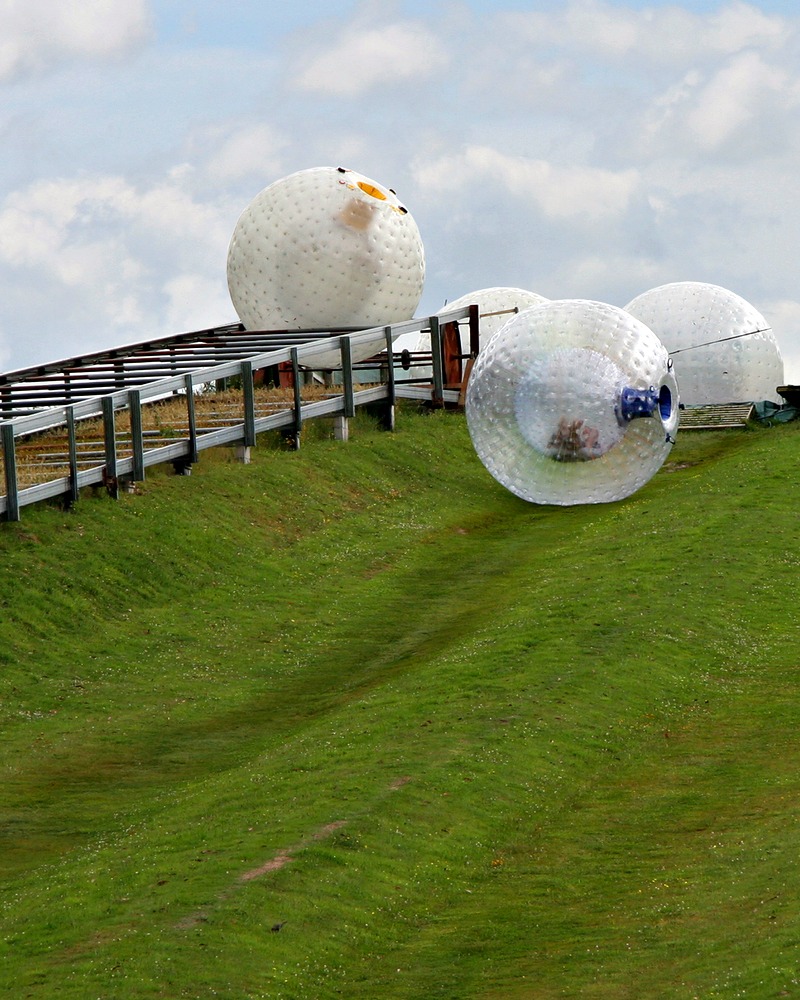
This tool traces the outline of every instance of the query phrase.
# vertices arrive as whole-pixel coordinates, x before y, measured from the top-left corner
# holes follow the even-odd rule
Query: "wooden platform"
[[[753,402],[739,402],[735,403],[713,404],[686,406],[680,413],[679,430],[711,430],[743,428],[753,416],[754,406]]]

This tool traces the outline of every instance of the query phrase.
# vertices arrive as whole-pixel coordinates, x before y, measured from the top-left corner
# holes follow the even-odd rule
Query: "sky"
[[[396,190],[420,229],[426,257],[426,282],[417,315],[426,315],[468,292],[498,285],[524,288],[550,298],[593,299],[620,306],[658,284],[689,280],[720,284],[752,302],[776,332],[789,383],[800,384],[800,12],[795,2],[588,0],[379,0],[289,3],[284,0],[81,0],[2,0],[0,18],[0,371],[155,337],[237,322],[225,279],[227,248],[238,217],[260,190],[297,169],[344,165]]]

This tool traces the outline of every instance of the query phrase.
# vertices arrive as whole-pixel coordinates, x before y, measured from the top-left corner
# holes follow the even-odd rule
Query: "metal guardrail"
[[[159,351],[170,365],[181,363],[179,371],[166,377],[151,366],[142,368],[142,359],[152,347],[152,342],[76,359],[0,375],[0,403],[11,400],[13,391],[23,406],[36,406],[32,411],[0,421],[0,440],[6,494],[0,497],[0,514],[7,520],[19,520],[22,506],[60,497],[74,503],[83,487],[102,484],[116,497],[120,483],[142,481],[147,467],[170,462],[178,469],[192,466],[206,448],[235,445],[252,448],[259,433],[281,429],[299,446],[303,421],[321,417],[352,418],[358,406],[383,402],[388,410],[387,426],[393,426],[395,400],[405,398],[441,405],[460,402],[460,389],[444,382],[455,358],[461,362],[458,322],[469,322],[472,358],[477,354],[479,319],[476,305],[448,313],[365,330],[341,333],[304,332],[302,342],[290,335],[290,343],[264,352],[264,335],[252,334],[247,356],[207,366],[204,352],[178,350],[214,334],[212,330],[159,341]],[[241,413],[219,426],[199,426],[195,405],[199,388],[233,379],[241,382]],[[397,380],[394,370],[400,358],[393,351],[393,342],[402,334],[429,331],[431,378],[427,383]],[[253,373],[279,366],[292,373],[293,396],[290,405],[265,413],[257,406]],[[111,364],[123,386],[74,399],[78,386],[75,369],[86,371]],[[62,450],[48,453],[39,448],[36,466],[44,480],[27,486],[20,476],[19,454],[49,433],[63,440]],[[310,401],[302,399],[301,383],[304,372],[341,370],[341,391]],[[182,400],[186,410],[179,430],[147,430],[145,412],[169,399]],[[380,382],[363,389],[355,389],[353,358],[376,357]],[[48,380],[57,405],[46,405]],[[87,443],[80,430],[90,423],[94,428]],[[102,439],[98,440],[98,422],[102,423]],[[227,335],[241,328],[222,328]],[[235,349],[241,354],[241,337]],[[69,387],[73,399],[64,396]]]

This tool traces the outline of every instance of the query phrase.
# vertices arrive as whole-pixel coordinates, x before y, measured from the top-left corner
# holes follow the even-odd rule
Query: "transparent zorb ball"
[[[677,282],[656,287],[634,298],[625,308],[654,331],[672,357],[683,404],[691,405],[768,400],[782,402],[776,390],[784,378],[784,366],[775,336],[763,316],[748,302],[733,292],[716,285],[699,282]]]
[[[367,328],[411,319],[421,297],[425,272],[424,252],[419,231],[410,213],[391,190],[355,171],[331,167],[317,167],[291,174],[268,186],[248,205],[237,222],[228,251],[227,272],[230,295],[240,320],[247,329],[286,329]]]
[[[532,307],[509,320],[480,352],[467,388],[466,413],[470,435],[477,454],[491,475],[515,495],[534,503],[563,505],[608,502],[626,497],[644,485],[661,467],[671,448],[678,425],[677,387],[667,352],[653,332],[621,308],[586,300],[557,300]]]

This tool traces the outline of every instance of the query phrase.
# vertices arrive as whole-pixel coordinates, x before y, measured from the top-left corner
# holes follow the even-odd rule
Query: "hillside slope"
[[[206,456],[190,479],[156,475],[120,502],[86,496],[71,513],[38,507],[0,530],[2,705],[0,984],[22,997],[354,998],[769,997],[795,993],[800,909],[793,887],[800,837],[793,821],[800,790],[796,728],[798,623],[792,596],[800,563],[796,495],[800,427],[682,436],[666,467],[638,494],[618,504],[562,509],[531,507],[499,488],[477,462],[459,414],[408,412],[388,436],[361,419],[350,444],[314,440],[298,454],[259,448],[250,467]]]

